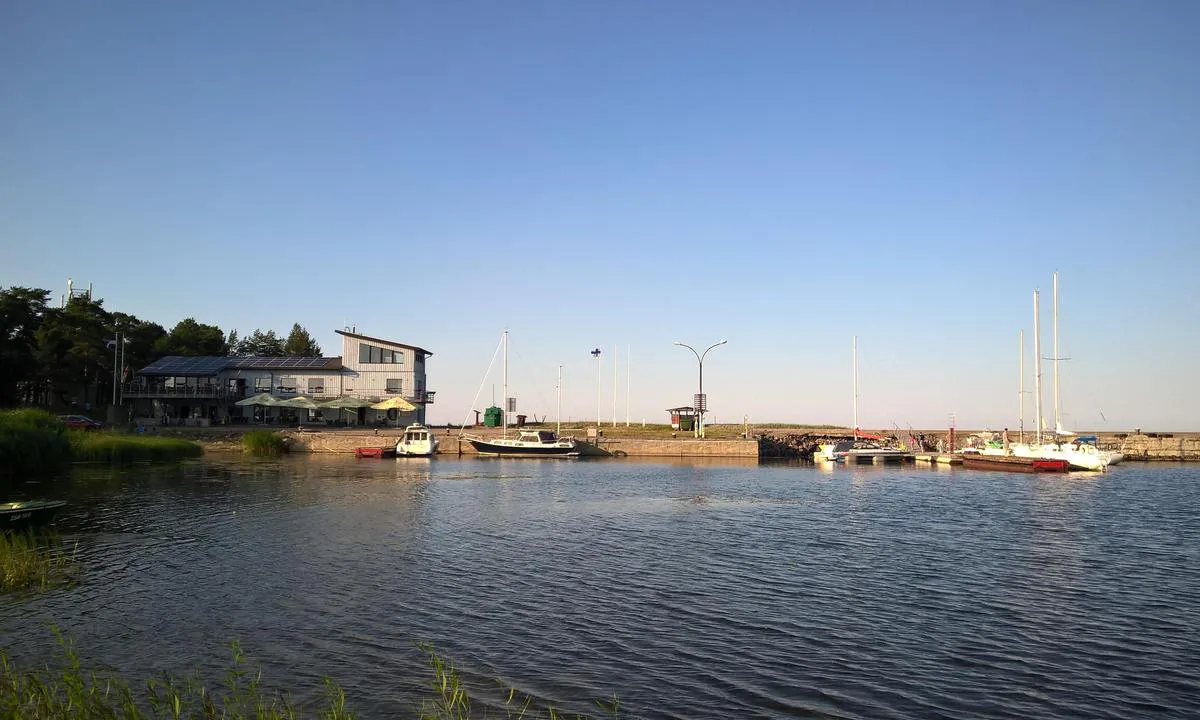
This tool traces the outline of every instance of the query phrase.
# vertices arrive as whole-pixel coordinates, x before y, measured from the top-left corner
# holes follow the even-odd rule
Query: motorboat
[[[902,449],[885,447],[870,439],[865,439],[860,436],[830,444],[822,444],[814,454],[814,460],[832,462],[873,462],[877,459],[884,461],[891,460],[900,461],[906,458],[909,453]]]
[[[489,439],[469,436],[465,437],[480,455],[514,457],[542,457],[547,456],[576,457],[581,451],[573,437],[559,437],[553,430],[520,429],[516,438],[505,437]]]
[[[556,431],[518,427],[516,437],[509,437],[508,413],[513,410],[511,404],[515,401],[511,397],[503,413],[503,429],[501,438],[486,438],[469,435],[459,435],[470,443],[480,455],[511,457],[575,457],[581,454],[581,449],[574,438],[559,436]],[[508,346],[508,330],[502,333],[501,344],[497,351],[503,348],[503,396],[508,398],[507,368]]]
[[[397,441],[395,445],[395,453],[397,457],[429,457],[437,452],[439,443],[432,430],[423,424],[415,423],[406,427],[403,434]]]
[[[24,529],[30,527],[50,523],[59,509],[66,505],[66,501],[56,500],[34,500],[0,503],[0,530]]]

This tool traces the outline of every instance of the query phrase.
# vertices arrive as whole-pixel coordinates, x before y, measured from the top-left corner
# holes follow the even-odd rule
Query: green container
[[[501,408],[494,406],[485,409],[483,416],[483,424],[488,427],[500,427],[503,423],[503,412]]]
[[[690,417],[683,417],[679,419],[680,430],[689,431],[694,430],[694,419]]]

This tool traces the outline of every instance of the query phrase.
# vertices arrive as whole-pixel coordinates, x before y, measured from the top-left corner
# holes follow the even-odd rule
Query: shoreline
[[[841,428],[789,427],[785,425],[762,424],[750,427],[749,438],[743,437],[743,425],[716,425],[706,427],[706,439],[693,438],[690,431],[674,431],[664,426],[600,427],[600,437],[587,437],[595,426],[563,428],[563,435],[573,435],[579,440],[585,455],[619,457],[718,457],[763,459],[763,443],[802,437],[843,438],[852,436],[852,429]],[[403,428],[379,428],[277,427],[256,425],[218,428],[160,427],[157,434],[190,439],[212,452],[242,452],[241,436],[249,430],[268,430],[279,432],[296,452],[323,454],[353,454],[358,447],[389,447],[403,432]],[[1153,461],[1176,462],[1200,461],[1200,432],[1147,432],[1125,431],[1081,432],[1077,435],[1096,434],[1100,446],[1123,451],[1129,462]],[[502,428],[477,427],[464,429],[443,427],[432,427],[440,444],[438,455],[454,457],[478,454],[459,433],[489,438],[503,436]],[[921,433],[934,438],[944,438],[947,430],[913,430],[913,434]],[[975,433],[988,431],[955,429],[956,439],[964,439]]]

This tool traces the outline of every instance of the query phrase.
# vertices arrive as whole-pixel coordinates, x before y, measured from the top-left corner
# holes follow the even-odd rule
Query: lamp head
[[[595,348],[590,354],[594,357],[599,358],[602,352],[600,348]]]
[[[674,340],[673,345],[680,346],[683,344],[679,341],[675,341]]]
[[[727,344],[728,340],[726,339],[722,339],[718,344],[718,345],[722,345]]]

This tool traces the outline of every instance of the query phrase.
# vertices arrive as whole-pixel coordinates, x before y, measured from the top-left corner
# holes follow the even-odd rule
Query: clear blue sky
[[[1043,338],[1049,348],[1051,275],[1062,272],[1063,409],[1071,427],[1200,430],[1200,290],[1200,2],[1174,2],[697,2],[232,3],[6,3],[0,11],[0,285],[38,285],[60,292],[68,276],[94,284],[108,306],[169,325],[186,316],[243,332],[303,324],[334,354],[341,326],[430,348],[431,421],[464,418],[503,328],[511,329],[510,388],[525,413],[554,415],[556,367],[565,365],[564,417],[595,417],[597,368],[588,350],[603,346],[602,415],[613,416],[612,347],[618,346],[618,419],[626,418],[626,349],[632,352],[630,416],[655,422],[696,392],[696,359],[672,340],[703,346],[727,338],[705,361],[705,387],[717,421],[851,422],[851,336],[859,336],[863,427],[944,426],[952,411],[961,426],[1016,427],[1018,331],[1025,329],[1032,376],[1032,289],[1043,289]]]

